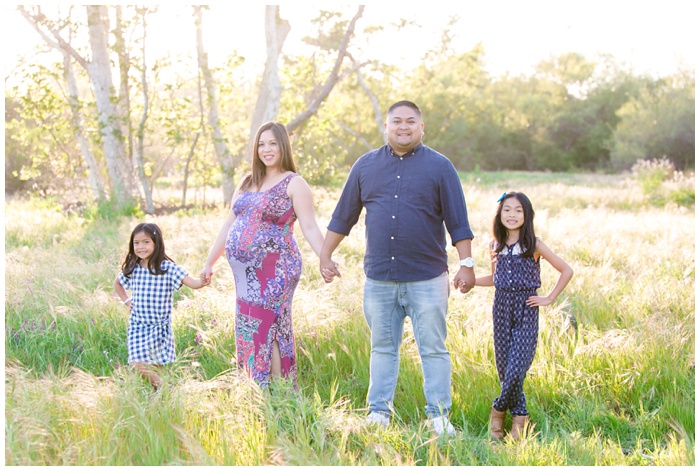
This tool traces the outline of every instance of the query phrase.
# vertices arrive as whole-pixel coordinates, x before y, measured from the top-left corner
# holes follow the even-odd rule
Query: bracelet
[[[122,302],[124,303],[122,304],[125,304],[131,301],[133,299],[130,297],[128,298]]]

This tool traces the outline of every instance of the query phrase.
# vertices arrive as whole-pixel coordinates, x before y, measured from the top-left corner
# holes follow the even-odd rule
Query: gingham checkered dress
[[[125,289],[132,291],[132,309],[129,321],[127,338],[128,354],[128,363],[162,364],[171,363],[176,361],[174,337],[171,320],[172,304],[172,291],[179,289],[187,272],[181,267],[172,262],[166,260],[161,263],[161,268],[168,271],[162,275],[154,275],[138,264],[128,279],[123,273],[119,273],[119,281]]]

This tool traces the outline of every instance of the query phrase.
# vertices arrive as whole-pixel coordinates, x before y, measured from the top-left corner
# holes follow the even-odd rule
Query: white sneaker
[[[384,429],[388,427],[390,423],[389,417],[383,414],[376,412],[372,412],[365,418],[367,425],[377,425]]]
[[[428,423],[437,435],[441,435],[446,434],[449,436],[455,436],[456,432],[453,426],[446,416],[441,416],[429,420]]]

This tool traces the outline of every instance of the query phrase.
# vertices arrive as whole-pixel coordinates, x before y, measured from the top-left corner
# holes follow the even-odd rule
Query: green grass
[[[297,342],[299,390],[281,380],[263,392],[235,369],[234,282],[225,259],[218,262],[213,286],[195,291],[183,288],[175,294],[174,327],[179,362],[165,368],[167,387],[155,393],[126,365],[126,309],[113,298],[112,287],[133,225],[144,220],[125,216],[95,219],[75,213],[65,215],[51,202],[7,200],[5,210],[5,464],[10,465],[587,465],[694,465],[695,398],[694,343],[695,281],[694,207],[667,202],[661,207],[633,182],[620,176],[561,173],[477,172],[462,175],[471,225],[477,274],[486,274],[490,267],[486,248],[496,200],[504,191],[523,190],[533,201],[537,234],[573,267],[575,276],[555,304],[541,309],[539,349],[524,385],[536,433],[521,443],[489,443],[488,418],[491,401],[499,393],[491,335],[492,289],[476,288],[469,294],[451,293],[448,320],[448,344],[453,362],[451,420],[459,431],[456,439],[435,438],[424,425],[421,365],[410,326],[406,325],[392,426],[384,431],[363,426],[369,377],[369,333],[362,311],[364,232],[362,219],[337,251],[343,278],[326,285],[318,274],[317,259],[296,228],[305,263],[294,301],[294,325]],[[163,229],[168,254],[196,276],[226,212],[209,209],[149,217]],[[338,196],[339,188],[315,188],[319,224],[325,228]],[[542,272],[543,292],[554,284],[558,273],[545,262]],[[456,252],[450,248],[451,267],[456,266]]]

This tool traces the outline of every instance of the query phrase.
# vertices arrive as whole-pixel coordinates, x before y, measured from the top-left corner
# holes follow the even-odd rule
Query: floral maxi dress
[[[234,203],[233,210],[236,218],[229,231],[225,247],[226,255],[234,275],[237,301],[235,323],[237,359],[239,368],[245,369],[260,386],[267,386],[269,382],[273,341],[277,340],[280,352],[282,376],[291,379],[296,387],[296,350],[292,324],[292,298],[301,275],[302,263],[301,255],[293,235],[293,224],[296,219],[291,200],[287,194],[288,183],[298,174],[293,173],[271,188],[262,192],[244,192]]]

